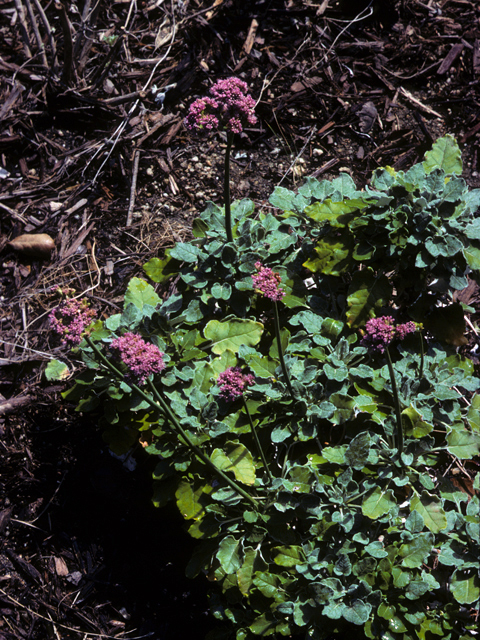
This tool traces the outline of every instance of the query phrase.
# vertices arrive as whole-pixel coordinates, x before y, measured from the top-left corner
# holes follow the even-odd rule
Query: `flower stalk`
[[[243,397],[243,402],[246,414],[248,418],[252,434],[254,438],[257,449],[270,482],[272,482],[273,478],[268,465],[265,454],[262,447],[255,427],[250,413],[248,407],[245,397]]]
[[[234,137],[234,132],[227,132],[227,146],[225,154],[224,175],[224,195],[225,217],[225,225],[227,238],[227,242],[233,243],[233,241],[231,211],[230,190],[230,155]]]
[[[286,385],[293,400],[295,400],[295,395],[290,379],[284,358],[282,345],[281,341],[281,337],[279,315],[278,306],[276,301],[274,299],[273,303],[274,313],[274,322],[276,338],[278,354],[282,371]]]
[[[391,358],[388,347],[385,345],[385,353],[391,382],[396,418],[396,444],[400,459],[404,448],[404,441],[403,428],[400,403],[396,384],[395,375]]]

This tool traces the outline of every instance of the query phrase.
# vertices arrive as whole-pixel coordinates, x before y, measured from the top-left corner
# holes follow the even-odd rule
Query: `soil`
[[[219,135],[199,139],[182,126],[189,105],[218,79],[235,75],[246,81],[257,102],[258,123],[236,138],[232,165],[232,197],[252,199],[264,210],[275,185],[296,189],[307,175],[331,179],[344,170],[362,187],[376,167],[388,165],[404,170],[420,160],[436,139],[450,132],[461,143],[465,178],[470,188],[480,188],[478,142],[480,135],[480,6],[470,0],[339,0],[181,1],[141,0],[40,2],[4,0],[0,1],[0,248],[2,252],[0,276],[0,640],[62,638],[203,638],[217,626],[208,611],[206,579],[186,580],[183,571],[194,547],[174,509],[155,510],[151,503],[151,463],[140,449],[124,462],[110,455],[92,416],[79,414],[60,397],[69,383],[52,385],[43,375],[51,356],[70,362],[70,355],[49,332],[48,311],[56,304],[50,288],[66,285],[87,296],[100,314],[110,314],[121,305],[126,284],[132,276],[142,276],[142,264],[177,241],[189,239],[192,220],[209,199],[221,205],[225,140]],[[473,285],[463,296],[471,308],[465,351],[478,366],[478,335],[472,330],[479,317],[479,290]],[[38,245],[34,234],[48,234],[56,246]],[[27,244],[10,243],[27,233]]]

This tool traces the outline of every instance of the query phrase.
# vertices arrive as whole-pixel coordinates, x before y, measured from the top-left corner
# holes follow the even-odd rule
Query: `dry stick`
[[[133,161],[132,176],[132,180],[131,185],[129,206],[127,215],[126,226],[131,226],[133,217],[133,212],[135,204],[136,194],[136,188],[137,180],[139,165],[140,153],[140,149],[136,149],[134,153]]]
[[[19,21],[20,21],[20,32],[22,37],[25,55],[29,58],[32,58],[31,48],[29,39],[27,26],[25,18],[25,13],[24,8],[20,0],[15,0],[15,4]]]
[[[38,27],[36,19],[30,0],[24,0],[26,5],[28,14],[35,38],[37,46],[41,56],[43,65],[48,70],[48,62],[46,56],[45,49]]]
[[[55,8],[59,11],[59,15],[64,37],[64,65],[62,77],[63,81],[68,85],[70,85],[72,80],[74,70],[73,67],[73,51],[72,32],[70,23],[64,5],[59,2],[55,2]]]
[[[39,1],[40,0],[33,0],[47,34],[52,54],[52,69],[56,68],[58,64],[56,46],[55,41],[52,30],[49,23],[48,19]]]
[[[291,164],[283,176],[278,183],[278,187],[280,185],[295,165],[297,161],[302,155],[315,133],[317,128],[315,124],[313,126],[307,139],[307,140],[301,150]]]
[[[88,167],[93,161],[103,150],[105,146],[110,145],[110,148],[95,175],[91,183],[94,184],[106,163],[107,163],[112,154],[114,149],[134,111],[135,111],[141,99],[137,99],[130,109],[122,122],[115,131],[112,137],[101,146],[92,157],[82,173],[83,176]],[[174,0],[171,0],[172,22],[172,37],[170,43],[164,56],[158,60],[151,72],[146,84],[142,87],[142,91],[147,91],[150,84],[158,67],[166,58],[169,54],[174,42],[176,33],[176,27],[174,9]]]

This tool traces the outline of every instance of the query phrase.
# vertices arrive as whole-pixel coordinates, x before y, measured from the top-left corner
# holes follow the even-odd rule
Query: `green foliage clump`
[[[331,181],[309,179],[296,193],[276,187],[269,211],[257,213],[251,200],[232,203],[232,242],[226,242],[224,212],[212,203],[193,225],[194,240],[179,244],[145,264],[146,277],[162,286],[174,282],[173,293],[163,301],[149,283],[136,277],[128,284],[123,312],[96,324],[78,350],[87,367],[64,397],[77,403],[79,412],[102,408],[104,437],[115,452],[123,453],[139,441],[158,462],[154,475],[154,503],[159,506],[175,501],[199,547],[186,570],[190,577],[203,572],[218,585],[211,598],[214,617],[233,624],[237,640],[270,635],[322,639],[336,631],[362,632],[367,638],[389,640],[473,639],[479,603],[479,473],[473,478],[474,495],[459,490],[444,473],[450,463],[477,457],[480,445],[480,380],[471,361],[457,352],[464,339],[463,309],[451,296],[480,274],[480,190],[468,190],[462,178],[460,152],[452,137],[439,139],[423,161],[404,173],[387,168],[375,172],[371,186],[359,192],[348,174]],[[160,349],[167,368],[142,386],[126,382],[108,347],[113,339],[127,332],[137,333]],[[370,352],[361,340],[361,330],[369,319],[383,315],[417,323],[418,331],[390,344],[388,354]],[[256,378],[242,397],[227,403],[215,381],[229,367],[239,367]],[[279,272],[285,296],[277,304],[259,295],[251,281],[259,262]]]

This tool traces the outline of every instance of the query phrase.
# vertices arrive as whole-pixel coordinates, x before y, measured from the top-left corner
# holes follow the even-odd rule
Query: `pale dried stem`
[[[41,56],[43,66],[47,69],[49,68],[44,46],[38,27],[37,21],[30,0],[24,0],[32,29],[33,31],[36,43]]]
[[[18,19],[20,23],[20,33],[22,37],[25,56],[32,59],[31,46],[28,34],[28,30],[26,21],[25,16],[25,11],[23,6],[21,0],[15,0],[15,5],[17,12]]]

